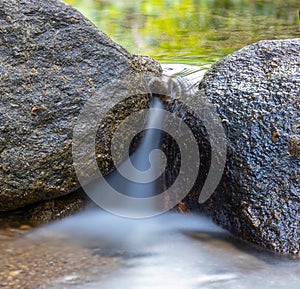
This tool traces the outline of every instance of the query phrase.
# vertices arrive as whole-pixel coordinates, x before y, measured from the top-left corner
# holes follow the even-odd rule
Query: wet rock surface
[[[76,190],[79,186],[72,163],[72,130],[78,115],[86,101],[105,85],[119,79],[125,79],[132,73],[146,72],[159,74],[161,70],[160,65],[150,58],[132,55],[101,32],[89,21],[73,8],[60,1],[49,0],[35,1],[31,0],[19,1],[0,0],[0,96],[1,100],[0,115],[0,211],[12,210],[38,201],[56,198]],[[142,94],[118,106],[120,110],[112,112],[113,118],[105,128],[106,137],[98,151],[101,156],[98,161],[103,169],[109,170],[109,156],[106,152],[107,144],[110,140],[110,131],[114,126],[114,119],[122,120],[124,110],[128,113],[146,107],[149,103],[148,97]],[[106,108],[118,103],[123,100],[116,94],[102,100],[100,114],[106,112]]]
[[[34,227],[43,224],[52,222],[80,212],[88,208],[95,206],[87,197],[83,191],[80,189],[75,192],[52,200],[42,201],[17,209],[8,212],[6,211],[0,212],[0,228],[4,228],[9,227],[17,228],[23,225],[24,223]]]
[[[215,105],[223,123],[227,138],[227,160],[223,178],[217,190],[211,198],[200,207],[212,215],[217,222],[243,239],[280,253],[286,253],[299,254],[300,157],[299,153],[300,131],[300,39],[290,39],[292,40],[262,41],[244,48],[226,57],[214,65],[204,77],[199,87],[201,96]]]
[[[60,1],[16,1],[0,0],[0,185],[0,211],[7,211],[45,200],[50,200],[30,208],[26,214],[22,211],[16,213],[8,223],[24,218],[29,223],[47,222],[67,215],[84,207],[85,200],[76,195],[60,199],[53,199],[77,190],[79,185],[73,166],[72,151],[73,128],[82,107],[100,89],[116,80],[125,79],[132,73],[144,72],[157,75],[161,72],[159,64],[147,57],[132,55],[111,40],[78,12]],[[205,98],[215,105],[224,125],[228,144],[227,161],[223,178],[215,194],[203,205],[197,206],[198,194],[207,176],[210,153],[210,147],[206,130],[191,112],[187,112],[181,107],[177,114],[188,122],[197,139],[202,160],[198,182],[189,198],[179,205],[179,210],[187,211],[187,203],[211,214],[217,222],[241,238],[277,252],[299,254],[299,187],[300,179],[299,141],[300,119],[299,111],[300,49],[300,39],[280,41],[264,41],[248,46],[216,63],[201,82],[199,94],[191,100],[190,105],[204,105]],[[112,133],[120,122],[133,112],[149,106],[149,96],[141,93],[138,88],[132,96],[124,99],[122,95],[112,93],[98,103],[99,113],[104,113],[106,117],[98,132],[96,147],[98,165],[107,174],[113,169],[109,148]],[[180,102],[168,100],[166,106],[169,111],[178,110]],[[21,274],[18,268],[7,275]],[[106,107],[115,107],[108,115]],[[167,149],[169,155],[178,154]]]

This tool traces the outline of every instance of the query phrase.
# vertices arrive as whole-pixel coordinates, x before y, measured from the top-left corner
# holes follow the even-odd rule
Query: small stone
[[[20,270],[14,270],[16,271],[11,271],[9,274],[9,276],[14,277],[18,275],[23,271]]]
[[[8,227],[3,230],[9,233],[14,233],[17,231],[13,228]]]
[[[25,231],[27,230],[30,230],[32,227],[29,225],[22,225],[18,228]]]
[[[14,252],[18,255],[22,255],[24,252],[24,250],[20,249],[16,249]]]
[[[12,21],[12,18],[10,16],[6,16],[5,21],[9,23],[13,22]]]

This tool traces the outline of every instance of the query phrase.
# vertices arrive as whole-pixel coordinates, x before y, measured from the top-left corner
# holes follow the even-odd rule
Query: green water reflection
[[[151,56],[163,63],[181,63],[201,65],[213,63],[218,59],[248,44],[264,39],[278,39],[300,37],[300,24],[298,15],[300,6],[299,0],[260,1],[232,0],[147,0],[65,0],[70,4],[77,8],[104,32],[132,53],[146,54]]]

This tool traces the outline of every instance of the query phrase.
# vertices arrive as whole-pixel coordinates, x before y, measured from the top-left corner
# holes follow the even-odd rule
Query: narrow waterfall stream
[[[167,213],[151,218],[138,219],[122,218],[98,209],[90,209],[84,212],[36,229],[26,236],[21,242],[16,245],[18,250],[23,252],[33,247],[46,245],[54,250],[53,255],[59,253],[68,265],[75,266],[71,274],[64,271],[62,265],[60,275],[47,281],[47,285],[38,288],[57,289],[117,289],[121,288],[130,289],[192,289],[239,288],[243,289],[260,288],[280,289],[285,288],[298,289],[300,281],[300,261],[284,257],[280,257],[240,241],[205,217],[197,214],[183,214]],[[160,147],[160,131],[153,128],[163,121],[160,111],[162,105],[159,99],[153,98],[149,120],[145,127],[145,134],[138,148],[128,161],[122,164],[124,171],[131,166],[130,161],[135,168],[143,172],[148,172],[146,178],[155,180],[160,171],[155,170],[162,165],[154,162],[157,158],[150,155]],[[124,177],[119,173],[113,173],[106,179],[126,195],[134,197],[148,197],[157,193],[155,182],[144,184],[143,180],[136,176],[136,182],[124,182]],[[80,250],[75,248],[82,248],[90,253],[90,257],[83,257],[87,264],[92,255],[104,258],[105,262],[97,264],[93,261],[83,270],[79,269],[81,264],[69,262],[72,254],[78,259],[77,255]],[[51,252],[37,257],[51,259]],[[109,261],[116,262],[116,266],[109,266]],[[127,175],[134,175],[133,171],[127,170]]]
[[[161,160],[159,155],[152,158],[151,157],[155,151],[160,149],[161,133],[157,128],[161,126],[163,122],[163,105],[160,99],[154,96],[151,101],[149,114],[146,126],[143,132],[145,132],[140,144],[134,153],[113,172],[105,178],[107,182],[119,192],[130,197],[143,198],[154,196],[157,192],[157,184],[155,181],[161,173]]]
[[[161,202],[155,197],[163,191],[164,184],[163,181],[163,174],[166,164],[166,159],[161,149],[161,135],[164,123],[165,113],[162,101],[154,94],[150,94],[150,107],[136,113],[132,114],[127,118],[123,122],[117,129],[111,142],[111,152],[115,167],[111,173],[104,177],[100,178],[96,178],[85,187],[85,191],[94,202],[107,211],[123,217],[140,218],[153,216],[162,213],[161,206]],[[132,142],[137,142],[135,150],[130,154]],[[129,129],[123,124],[127,122],[132,125]]]
[[[117,256],[122,259],[118,269],[104,276],[93,277],[89,271],[85,272],[86,276],[76,276],[82,280],[90,280],[74,285],[67,277],[55,280],[49,288],[112,289],[124,288],[129,289],[155,289],[234,288],[264,288],[281,289],[287,287],[294,289],[299,288],[300,276],[300,263],[296,260],[277,256],[240,241],[205,217],[200,215],[182,215],[171,213],[166,213],[155,217],[144,219],[129,219],[118,217],[102,211],[93,210],[63,220],[35,233],[32,237],[38,239],[53,233],[63,238],[64,242],[75,242],[101,256]],[[138,170],[149,170],[149,155],[152,150],[159,148],[160,131],[148,129],[140,146],[131,160]],[[145,187],[127,182],[127,187],[120,183],[119,186],[128,194],[147,196],[155,193],[155,186]],[[159,110],[151,114],[146,128],[155,126],[162,121]],[[178,72],[178,67],[165,67],[165,71],[171,75]],[[154,98],[151,106],[159,109],[163,106],[160,101]],[[188,72],[194,69],[184,66],[183,71]],[[196,78],[191,71],[187,77]],[[115,175],[111,174],[111,180],[115,181]],[[203,75],[203,70],[194,72]]]

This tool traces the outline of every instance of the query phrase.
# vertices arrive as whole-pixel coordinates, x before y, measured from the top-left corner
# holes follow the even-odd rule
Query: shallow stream
[[[288,288],[295,289],[299,288],[300,276],[300,262],[289,258],[276,256],[271,253],[262,251],[238,240],[203,216],[199,215],[182,215],[169,213],[153,218],[138,220],[117,217],[99,210],[91,210],[38,230],[27,236],[25,243],[54,242],[58,245],[68,250],[76,245],[89,250],[95,255],[113,260],[118,264],[107,271],[101,271],[102,264],[93,263],[82,272],[77,269],[78,264],[74,265],[75,269],[73,274],[63,275],[51,281],[46,288],[61,289],[65,288],[96,289],[117,289],[121,288],[132,289],[158,289],[235,288],[266,288],[279,289]]]
[[[230,234],[213,223],[206,217],[201,215],[168,213],[147,219],[130,219],[118,217],[98,209],[88,210],[79,214],[21,234],[18,230],[0,232],[0,251],[4,259],[0,276],[2,288],[99,289],[166,289],[227,288],[298,289],[300,282],[300,260],[276,255],[240,241]],[[201,78],[206,68],[184,65],[164,65],[165,73],[171,75],[184,75],[191,81]]]
[[[96,0],[92,1],[68,0],[68,2],[78,8],[102,30],[132,53],[150,55],[164,65],[165,74],[187,76],[191,82],[199,82],[205,71],[215,61],[244,46],[265,39],[279,39],[300,37],[299,2],[290,0],[284,1],[251,1],[237,0],[219,1],[197,0],[167,1],[169,0],[107,1]],[[99,240],[114,236],[114,243],[101,250],[101,242],[96,241],[100,254],[107,250],[113,254],[120,254],[122,260],[119,269],[100,282],[95,281],[85,285],[84,288],[140,288],[173,288],[299,288],[300,280],[300,260],[288,260],[259,250],[237,240],[204,217],[198,216],[184,216],[164,215],[152,220],[140,221],[121,220],[124,224],[120,225],[114,217],[108,217],[108,223],[99,219],[95,221],[100,229],[110,224],[108,231],[100,231]],[[93,225],[89,227],[87,223],[95,217],[74,218],[90,233],[95,232]],[[60,224],[57,229],[65,227],[71,220]],[[82,244],[87,244],[84,236]],[[77,230],[71,229],[71,235]]]
[[[300,282],[300,261],[271,254],[239,241],[203,216],[166,214],[151,219],[139,220],[122,219],[98,210],[91,210],[24,234],[12,229],[0,232],[0,250],[3,260],[0,275],[0,288],[50,288],[61,289],[65,288],[92,289],[150,289],[242,288],[273,288],[283,288],[298,289]],[[164,64],[165,74],[176,74],[188,76],[191,81],[199,81],[207,68],[220,58],[248,44],[264,39],[277,39],[299,37],[300,33],[299,16],[299,1],[286,0],[274,1],[258,1],[230,0],[225,1],[193,0],[172,1],[166,0],[142,0],[134,1],[112,0],[66,0],[89,18],[102,30],[132,53],[149,55]]]

